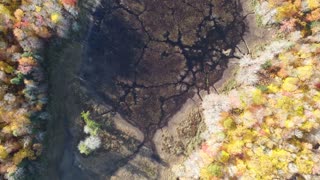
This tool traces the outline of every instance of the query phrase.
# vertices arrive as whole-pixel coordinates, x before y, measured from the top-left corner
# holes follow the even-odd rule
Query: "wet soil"
[[[103,3],[93,14],[95,23],[90,32],[86,51],[87,57],[82,65],[81,76],[84,85],[92,90],[111,106],[111,111],[120,113],[128,122],[137,127],[145,134],[144,144],[155,150],[152,139],[156,130],[164,127],[171,116],[180,109],[184,102],[195,94],[200,95],[201,90],[209,91],[210,87],[221,78],[223,72],[227,67],[228,59],[235,58],[233,54],[246,29],[240,5],[237,1],[220,1],[200,0],[188,1],[184,0],[172,1],[154,1],[110,0]]]
[[[49,141],[44,156],[49,165],[43,179],[107,179],[124,167],[137,174],[143,174],[136,179],[159,179],[157,167],[169,168],[158,154],[154,139],[156,131],[168,125],[168,121],[183,105],[190,98],[196,95],[200,99],[203,91],[209,93],[211,88],[222,76],[230,59],[238,59],[234,53],[246,32],[245,18],[242,14],[242,8],[239,2],[235,0],[165,0],[161,1],[151,0],[104,0],[99,3],[98,1],[82,2],[81,11],[82,24],[85,33],[71,41],[59,43],[51,46],[60,48],[48,49],[51,101],[48,109],[53,116],[48,126],[48,133]],[[89,156],[83,156],[77,150],[77,144],[84,137],[83,128],[84,124],[79,116],[82,110],[90,110],[92,118],[102,125],[103,147]],[[116,127],[121,120],[121,124],[128,123],[128,131]],[[154,170],[146,169],[150,165]]]

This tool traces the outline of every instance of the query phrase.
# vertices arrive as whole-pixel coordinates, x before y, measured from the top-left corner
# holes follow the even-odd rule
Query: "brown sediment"
[[[237,2],[211,1],[206,0],[198,1],[142,1],[138,2],[129,0],[125,1],[113,1],[103,7],[103,19],[100,12],[95,26],[89,39],[88,52],[89,59],[83,64],[83,84],[89,87],[112,107],[113,111],[118,112],[129,122],[140,129],[145,135],[145,142],[155,150],[152,141],[155,131],[165,126],[169,117],[179,110],[184,102],[195,94],[200,95],[200,90],[206,90],[221,78],[223,72],[227,67],[228,60],[235,57],[233,53],[245,32],[245,26],[241,12],[241,8]],[[224,53],[228,49],[230,53]]]
[[[191,97],[197,97],[199,103],[204,92],[213,92],[209,89],[222,77],[223,73],[228,67],[229,60],[239,58],[234,53],[246,32],[245,18],[242,14],[241,4],[237,1],[192,0],[160,1],[107,0],[92,13],[92,21],[82,49],[82,57],[78,57],[79,53],[75,53],[76,58],[71,54],[61,57],[75,62],[77,67],[82,62],[79,75],[74,69],[62,68],[76,74],[58,74],[53,85],[57,85],[63,82],[70,89],[56,88],[56,94],[62,96],[61,102],[57,101],[53,108],[55,112],[66,115],[57,115],[55,119],[62,118],[68,120],[70,124],[66,124],[65,140],[60,142],[64,144],[62,162],[59,166],[61,180],[81,176],[89,179],[109,177],[120,169],[131,169],[133,173],[141,173],[142,177],[154,179],[159,178],[160,171],[145,173],[139,164],[140,160],[147,158],[149,164],[160,164],[163,168],[167,164],[158,153],[154,136],[157,131],[167,126],[169,121],[183,106]],[[102,125],[103,146],[99,151],[88,157],[81,156],[77,151],[76,146],[82,135],[82,122],[76,113],[80,114],[80,109],[92,111],[93,118]],[[198,113],[194,113],[194,118],[187,118],[194,129],[198,129],[199,119],[195,118]],[[130,124],[127,128],[116,128],[124,121]],[[56,66],[56,71],[52,71],[52,76],[58,73],[60,67]],[[120,121],[114,118],[114,114],[119,114]],[[193,134],[198,132],[191,129],[187,133]],[[62,99],[69,100],[65,103]],[[181,130],[180,134],[187,131]],[[56,128],[64,126],[60,124]]]

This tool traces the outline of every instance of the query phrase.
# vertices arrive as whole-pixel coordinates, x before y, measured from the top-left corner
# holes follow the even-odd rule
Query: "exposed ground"
[[[84,63],[82,73],[83,84],[89,88],[105,102],[111,106],[111,111],[118,112],[132,125],[139,128],[145,136],[144,143],[155,151],[152,139],[155,132],[166,125],[169,117],[179,110],[184,102],[195,94],[200,95],[200,90],[206,90],[221,78],[222,73],[225,69],[229,59],[234,57],[233,53],[245,32],[245,26],[241,12],[241,7],[234,1],[212,1],[206,0],[198,1],[127,1],[109,1],[94,13],[95,24],[88,39],[87,58]]]
[[[248,42],[249,50],[262,34],[258,29],[248,30],[246,20],[251,15],[243,16],[250,11],[246,8],[243,13],[241,3],[237,1],[195,0],[165,0],[161,1],[151,0],[105,0],[97,8],[87,7],[90,2],[83,2],[82,14],[88,14],[90,21],[86,35],[68,45],[60,54],[58,63],[53,66],[51,71],[52,87],[55,91],[52,96],[59,96],[60,100],[51,102],[51,112],[57,115],[53,119],[51,125],[57,129],[48,133],[51,137],[60,132],[60,135],[52,140],[60,145],[51,144],[49,152],[53,166],[51,170],[52,175],[59,174],[59,179],[170,179],[174,178],[170,171],[170,166],[182,159],[201,143],[199,134],[204,127],[201,118],[201,111],[198,107],[201,100],[201,95],[216,90],[212,86],[223,77],[223,73],[228,67],[229,61],[235,62],[241,55],[239,48],[242,53],[249,53],[243,39],[250,38],[252,34],[259,34]],[[83,136],[83,123],[79,117],[81,110],[91,110],[92,118],[102,125],[103,147],[87,157],[78,153],[76,145]],[[63,60],[72,67],[64,66]],[[69,73],[58,73],[65,70]]]

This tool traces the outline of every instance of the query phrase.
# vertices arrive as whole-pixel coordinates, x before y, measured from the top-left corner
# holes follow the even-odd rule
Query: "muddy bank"
[[[183,102],[197,94],[202,90],[210,91],[210,86],[220,79],[229,59],[234,57],[233,53],[245,32],[245,27],[241,14],[241,6],[235,1],[229,3],[204,0],[200,2],[170,1],[157,2],[145,1],[138,2],[130,1],[111,1],[103,2],[103,7],[97,9],[93,16],[95,23],[88,40],[87,57],[81,71],[81,77],[85,86],[109,105],[111,111],[120,113],[130,124],[139,128],[145,135],[145,144],[155,151],[152,139],[155,132],[166,125],[169,118],[182,107]]]
[[[241,6],[236,1],[228,3],[204,0],[191,2],[179,1],[165,1],[161,2],[155,1],[112,1],[102,2],[103,6],[97,8],[93,15],[94,24],[88,35],[86,51],[86,56],[81,67],[81,84],[86,91],[87,101],[84,105],[93,112],[96,120],[103,125],[104,151],[99,152],[96,157],[80,158],[79,162],[83,168],[97,174],[102,178],[115,174],[114,178],[132,177],[152,179],[167,178],[160,175],[164,170],[169,168],[168,163],[159,154],[156,144],[161,142],[154,141],[154,135],[156,131],[166,126],[170,118],[178,111],[188,99],[196,95],[201,99],[200,91],[210,92],[210,87],[221,78],[229,59],[236,58],[233,54],[246,29],[241,13]],[[145,135],[142,141],[138,139],[126,136],[126,132],[116,130],[112,127],[115,121],[112,114],[118,114],[132,126],[139,129],[134,130]],[[113,155],[113,166],[100,166],[107,160]],[[185,123],[186,128],[190,125],[200,123],[201,119]],[[86,165],[91,162],[96,165]],[[148,167],[153,167],[151,171]]]
[[[48,147],[44,155],[48,165],[48,172],[43,179],[104,179],[108,178],[117,179],[129,178],[138,179],[167,179],[172,176],[168,159],[174,159],[178,156],[184,157],[188,155],[186,149],[190,148],[188,152],[200,143],[194,138],[198,135],[201,128],[201,116],[198,111],[192,111],[193,107],[198,106],[202,92],[207,93],[215,89],[209,88],[220,79],[227,66],[229,60],[238,58],[234,53],[237,47],[246,31],[246,26],[243,20],[241,4],[236,1],[212,1],[206,0],[189,2],[183,1],[130,1],[107,0],[100,3],[96,2],[85,2],[81,5],[83,18],[82,26],[85,33],[74,39],[55,44],[48,50],[50,86],[50,103],[49,108],[52,118],[48,126]],[[90,110],[93,119],[102,126],[102,147],[90,156],[82,156],[77,150],[77,144],[83,137],[83,122],[79,117],[81,110]],[[178,134],[173,133],[179,145],[175,148],[170,148],[170,138],[164,143],[153,135],[159,130],[165,130],[171,117],[179,117],[180,123],[183,127]],[[168,152],[165,158],[159,152],[159,143],[164,146],[164,150]],[[174,116],[181,108],[185,109],[185,115],[179,116]],[[197,97],[197,103],[190,105],[191,97]],[[187,102],[188,106],[182,106]]]

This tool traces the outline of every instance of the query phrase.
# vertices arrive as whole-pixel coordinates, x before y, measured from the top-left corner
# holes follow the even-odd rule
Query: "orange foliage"
[[[319,8],[315,10],[311,12],[311,13],[307,15],[306,20],[309,21],[316,21],[320,20],[320,8]]]
[[[307,36],[319,31],[319,28],[312,26],[310,30],[310,24],[316,22],[320,20],[320,0],[303,0],[305,1],[299,0],[266,0],[271,8],[277,9],[276,19],[275,17],[276,22],[280,24],[280,32],[288,33],[297,30],[299,30],[303,36]]]
[[[61,0],[62,3],[66,5],[75,6],[77,4],[77,0]]]

